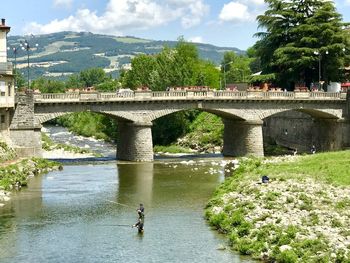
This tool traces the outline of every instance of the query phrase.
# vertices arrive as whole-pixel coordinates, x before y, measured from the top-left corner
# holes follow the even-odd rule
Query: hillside
[[[76,73],[88,68],[95,67],[100,67],[104,68],[106,72],[116,76],[120,69],[130,67],[130,62],[133,57],[140,53],[151,54],[158,53],[165,46],[174,47],[177,41],[159,41],[142,39],[134,37],[121,37],[95,34],[86,32],[61,32],[57,33],[33,36],[8,36],[8,47],[19,47],[21,41],[28,40],[30,46],[35,47],[30,50],[30,54],[31,80],[41,76],[56,78],[63,78],[71,74]],[[234,51],[239,54],[244,52],[236,48],[218,47],[207,44],[196,43],[201,59],[212,60],[215,64],[219,64],[225,51]],[[25,50],[18,49],[16,56],[16,65],[18,70],[22,72],[26,72],[27,62],[27,54]],[[15,62],[15,54],[11,49],[8,53],[9,60]],[[38,44],[37,49],[34,45]]]

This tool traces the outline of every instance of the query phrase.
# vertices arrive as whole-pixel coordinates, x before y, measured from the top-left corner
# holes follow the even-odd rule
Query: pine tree
[[[311,82],[318,82],[320,77],[324,81],[340,81],[343,75],[342,69],[346,58],[346,54],[350,52],[349,47],[349,34],[344,29],[345,23],[342,22],[342,17],[336,10],[333,1],[313,0],[292,0],[288,1],[274,0],[264,0],[268,5],[268,10],[262,15],[258,16],[259,27],[265,29],[265,32],[260,32],[256,34],[260,39],[255,46],[257,53],[261,59],[261,63],[264,73],[276,73],[280,85],[293,87],[297,82],[309,86]]]

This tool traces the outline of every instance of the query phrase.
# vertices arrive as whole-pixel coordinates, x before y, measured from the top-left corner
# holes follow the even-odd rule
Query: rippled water
[[[204,207],[218,184],[229,174],[232,167],[229,163],[225,165],[221,157],[212,159],[164,159],[148,163],[132,163],[115,161],[90,163],[85,162],[72,165],[66,164],[63,171],[57,171],[31,179],[27,188],[13,195],[12,200],[0,209],[0,263],[63,262],[217,262],[251,262],[240,257],[228,249],[218,250],[221,246],[226,246],[226,239],[210,228],[203,217]],[[115,158],[115,146],[101,141],[89,140],[72,135],[65,128],[51,126],[46,130],[56,142],[65,142],[82,147],[87,147],[110,158]],[[139,236],[136,229],[131,227],[137,220],[136,208],[140,202],[145,204],[145,233]]]
[[[0,263],[21,262],[212,262],[247,262],[228,249],[223,251],[216,248],[226,244],[226,240],[210,228],[203,217],[203,209],[215,188],[224,177],[219,161],[198,160],[192,166],[187,162],[173,161],[146,163],[131,163],[111,162],[100,164],[66,165],[63,171],[52,172],[46,175],[32,179],[28,188],[21,191],[4,207],[0,210]],[[132,226],[137,220],[136,208],[141,201],[145,206],[145,232],[140,236]]]
[[[81,136],[77,136],[68,131],[66,128],[59,126],[46,125],[42,130],[49,135],[51,139],[57,143],[61,143],[68,144],[91,150],[104,156],[108,158],[116,158],[116,146],[111,143],[106,142],[102,140],[98,140]]]

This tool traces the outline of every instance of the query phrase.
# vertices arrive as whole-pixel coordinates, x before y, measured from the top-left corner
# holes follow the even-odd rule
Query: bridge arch
[[[189,110],[198,110],[210,113],[218,116],[224,119],[231,119],[244,120],[243,115],[240,111],[232,111],[218,110],[207,108],[200,108],[196,107],[198,108],[177,109],[167,109],[161,110],[156,112],[150,116],[150,121],[153,121],[162,117],[169,115],[173,113]]]
[[[291,108],[289,109],[285,109],[261,110],[260,109],[258,114],[260,119],[265,119],[281,113],[293,111],[304,113],[316,119],[340,119],[342,118],[342,114],[340,111],[336,110],[329,109],[325,110],[324,109],[304,108]]]
[[[44,113],[35,113],[35,118],[36,122],[42,124],[46,122],[57,118],[65,115],[74,113],[83,112],[92,112],[101,114],[114,118],[118,120],[125,121],[133,122],[135,121],[135,117],[130,113],[126,112],[121,112],[119,113],[107,111],[101,111],[81,110],[77,110],[75,111],[56,112]]]

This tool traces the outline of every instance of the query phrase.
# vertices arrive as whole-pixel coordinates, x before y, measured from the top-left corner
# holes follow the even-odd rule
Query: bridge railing
[[[203,98],[218,99],[275,99],[286,99],[284,100],[297,99],[323,100],[332,99],[346,99],[346,93],[332,92],[275,92],[271,91],[267,92],[259,91],[223,91],[161,91],[149,92],[151,91],[141,92],[115,93],[114,92],[106,93],[93,92],[79,93],[58,93],[34,94],[34,98],[36,102],[69,102],[92,101],[111,101],[134,100],[167,100],[171,99],[175,100],[180,99],[199,99]]]
[[[328,98],[330,99],[335,98],[346,99],[346,93],[342,92],[341,93],[339,92],[310,92],[310,97],[313,98]]]

